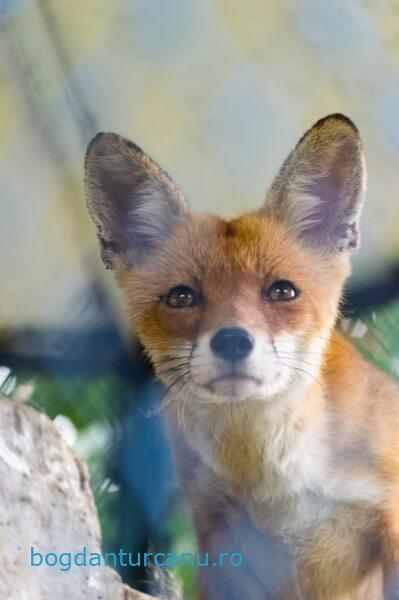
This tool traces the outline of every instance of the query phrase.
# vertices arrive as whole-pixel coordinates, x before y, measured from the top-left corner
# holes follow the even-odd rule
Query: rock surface
[[[71,553],[72,557],[86,546],[88,558],[91,553],[101,553],[101,539],[98,519],[89,482],[87,467],[72,451],[58,433],[54,425],[47,417],[28,406],[0,397],[0,600],[142,600],[151,598],[124,586],[117,572],[106,566],[75,566],[72,561],[71,569],[62,571],[59,562],[54,566],[31,566],[31,549],[44,555],[51,553]],[[67,566],[69,559],[66,554],[62,560]],[[48,562],[52,563],[55,557],[50,555]],[[35,563],[41,559],[36,555]]]

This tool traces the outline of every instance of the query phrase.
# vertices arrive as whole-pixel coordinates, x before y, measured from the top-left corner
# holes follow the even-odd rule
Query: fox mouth
[[[261,385],[261,380],[253,376],[241,374],[233,373],[218,376],[210,380],[206,383],[204,387],[211,391],[215,391],[215,388],[219,387],[218,384],[222,386],[224,385],[235,387],[236,384],[241,384],[250,383],[258,385]]]

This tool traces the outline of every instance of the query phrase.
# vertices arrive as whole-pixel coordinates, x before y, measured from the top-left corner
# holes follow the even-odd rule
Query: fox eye
[[[171,289],[165,298],[166,303],[173,308],[187,308],[193,306],[196,300],[196,295],[193,289],[187,286],[178,286]]]
[[[299,293],[296,289],[292,283],[286,280],[280,280],[275,282],[269,287],[264,295],[265,299],[271,302],[286,302],[294,300],[299,294]]]

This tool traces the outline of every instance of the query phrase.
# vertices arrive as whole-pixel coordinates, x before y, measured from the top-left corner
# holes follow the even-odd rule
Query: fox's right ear
[[[188,214],[188,208],[182,192],[176,186],[166,172],[137,146],[122,136],[112,133],[99,133],[90,143],[87,150],[85,164],[85,191],[88,210],[96,226],[101,249],[102,259],[108,268],[113,268],[118,264],[130,267],[140,262],[147,256],[160,249],[165,240]]]

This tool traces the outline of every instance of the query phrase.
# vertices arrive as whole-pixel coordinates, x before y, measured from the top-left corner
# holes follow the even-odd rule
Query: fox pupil
[[[295,300],[294,299],[298,296],[298,292],[294,286],[291,282],[285,280],[281,280],[273,283],[268,289],[266,293],[266,299],[271,302],[285,301],[284,302]]]
[[[187,286],[178,286],[171,289],[166,298],[166,302],[170,307],[175,308],[184,308],[189,307],[193,305],[195,300],[195,293],[192,289]]]

